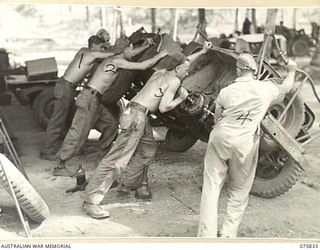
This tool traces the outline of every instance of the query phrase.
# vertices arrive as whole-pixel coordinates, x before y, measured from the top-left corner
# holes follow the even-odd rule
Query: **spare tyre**
[[[0,169],[0,182],[3,187],[11,194],[7,180],[6,176],[11,183],[19,204],[21,208],[28,216],[31,220],[39,224],[51,215],[48,206],[42,198],[38,193],[32,186],[30,183],[24,176],[4,154],[0,154],[0,162],[1,160]]]

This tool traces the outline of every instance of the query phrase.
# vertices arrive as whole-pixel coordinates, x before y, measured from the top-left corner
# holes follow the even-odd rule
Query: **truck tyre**
[[[33,106],[33,110],[35,118],[37,122],[41,127],[45,129],[47,126],[49,122],[51,116],[53,112],[54,106],[55,97],[54,94],[54,89],[55,88],[51,87],[44,90],[38,95],[34,101]]]
[[[9,180],[10,180],[18,201],[21,208],[28,216],[31,220],[39,224],[51,215],[48,207],[46,203],[32,186],[28,180],[22,174],[4,154],[0,154],[0,159],[2,166],[0,165],[0,183],[9,193],[11,196],[11,193],[2,167],[3,167]]]
[[[256,196],[267,198],[272,198],[285,193],[295,184],[298,178],[302,173],[298,165],[296,165],[292,159],[287,156],[285,152],[281,150],[277,143],[272,140],[267,138],[268,136],[262,134],[259,153],[259,160],[253,185],[250,193]],[[304,122],[305,114],[304,116],[305,107],[301,97],[298,95],[287,112],[283,121],[281,122],[283,126],[292,137],[296,137],[298,134]],[[279,112],[274,110],[270,112],[277,118]],[[290,94],[284,101],[284,105],[288,102]],[[276,105],[273,107],[277,110],[280,107]]]
[[[165,144],[167,149],[171,151],[178,152],[184,152],[191,148],[196,142],[197,142],[198,138],[194,136],[194,135],[187,131],[183,131],[170,128],[169,128],[166,134],[165,140],[166,144]]]

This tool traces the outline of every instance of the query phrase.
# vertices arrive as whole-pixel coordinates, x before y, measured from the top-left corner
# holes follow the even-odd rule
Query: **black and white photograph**
[[[247,239],[320,239],[320,6],[253,7],[165,7],[100,4],[0,2],[0,240],[35,239],[82,239],[86,238],[155,239],[187,238],[223,241]],[[318,248],[318,242],[310,247]]]

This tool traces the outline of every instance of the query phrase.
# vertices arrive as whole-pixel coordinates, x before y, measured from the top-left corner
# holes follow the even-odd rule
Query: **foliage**
[[[23,16],[26,17],[35,17],[37,15],[38,11],[37,12],[37,7],[34,5],[33,5],[20,4],[16,6],[15,10]]]

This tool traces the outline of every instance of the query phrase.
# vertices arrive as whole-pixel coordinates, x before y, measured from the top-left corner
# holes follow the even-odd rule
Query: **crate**
[[[27,79],[31,81],[40,80],[46,80],[53,79],[57,78],[58,72],[57,64],[55,58],[53,57],[49,57],[51,58],[45,58],[27,61],[26,62],[26,69]]]

